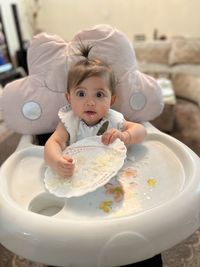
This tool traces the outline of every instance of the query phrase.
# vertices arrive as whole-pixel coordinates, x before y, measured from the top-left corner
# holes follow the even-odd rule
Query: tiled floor
[[[2,246],[0,246],[0,267],[46,267],[46,266],[39,263],[35,263],[27,260],[21,257],[17,256],[6,249]]]

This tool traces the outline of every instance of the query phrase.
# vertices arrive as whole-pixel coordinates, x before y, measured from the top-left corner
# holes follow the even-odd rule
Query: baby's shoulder
[[[107,118],[110,120],[114,120],[112,119],[117,120],[124,120],[124,118],[123,114],[115,110],[111,109],[110,108],[107,114]]]
[[[58,114],[58,116],[63,123],[65,123],[75,119],[75,116],[73,112],[69,106],[67,105],[59,109]]]
[[[109,122],[110,127],[108,128],[115,128],[121,130],[122,130],[124,126],[124,122],[125,120],[123,114],[115,110],[112,109],[111,108],[107,114],[107,119]]]

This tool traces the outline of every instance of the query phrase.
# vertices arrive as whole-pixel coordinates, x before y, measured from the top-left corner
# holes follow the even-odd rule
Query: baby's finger
[[[109,140],[109,144],[113,143],[118,137],[119,139],[119,134],[116,132],[114,132],[111,136]]]
[[[73,158],[71,158],[71,157],[67,155],[63,155],[63,159],[68,162],[71,163],[73,162]]]
[[[108,130],[102,135],[102,142],[105,144],[109,144],[110,143],[110,139],[113,134],[116,130],[115,128],[112,128]]]
[[[105,133],[103,134],[101,139],[102,143],[106,145],[110,143],[109,142],[111,135],[108,131],[107,133]]]
[[[113,129],[109,132],[107,133],[109,134],[108,137],[106,133],[106,137],[104,145],[105,144],[109,144],[114,143],[112,142],[116,140],[116,139],[121,137],[121,134],[118,130],[114,129]]]
[[[63,166],[62,165],[62,170],[66,171],[64,172],[70,172],[71,174],[74,170],[75,166],[74,164],[67,164]]]
[[[63,156],[63,160],[62,161],[63,165],[67,167],[67,166],[71,166],[74,165],[74,159],[70,157],[66,156]]]
[[[122,133],[118,131],[117,131],[113,133],[110,139],[110,143],[112,143],[118,138],[123,141],[122,138]]]
[[[64,178],[70,178],[73,174],[73,169],[69,169],[63,168],[59,170],[59,175]]]

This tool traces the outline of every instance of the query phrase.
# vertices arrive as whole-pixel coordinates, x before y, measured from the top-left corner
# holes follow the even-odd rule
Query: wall
[[[41,7],[39,12],[38,25],[45,31],[58,34],[67,40],[70,40],[75,33],[82,28],[94,25],[94,24],[103,23],[111,24],[126,33],[130,40],[132,41],[134,35],[142,33],[146,35],[148,39],[152,38],[154,29],[158,29],[158,33],[167,35],[169,37],[176,35],[180,35],[196,37],[200,37],[200,21],[199,16],[200,4],[200,0],[117,0],[40,0]]]
[[[33,12],[38,9],[38,17],[36,28],[38,27],[47,32],[59,35],[65,39],[70,40],[74,34],[82,28],[89,27],[96,24],[103,23],[110,24],[124,32],[132,42],[135,34],[145,34],[148,39],[152,39],[154,29],[158,29],[158,34],[164,34],[170,37],[177,35],[181,35],[195,37],[200,37],[200,21],[199,16],[200,4],[200,0],[0,0],[0,3],[4,19],[7,37],[9,44],[11,56],[14,57],[15,53],[19,46],[14,23],[11,11],[10,4],[14,3],[18,4],[18,8],[23,37],[26,40],[30,40],[36,31],[34,28],[32,17]]]

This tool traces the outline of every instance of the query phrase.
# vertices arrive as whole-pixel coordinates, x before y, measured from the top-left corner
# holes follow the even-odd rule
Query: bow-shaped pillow
[[[28,61],[29,75],[14,81],[6,85],[0,96],[0,109],[3,113],[3,118],[8,127],[19,133],[26,134],[40,134],[53,132],[59,120],[57,114],[59,109],[66,104],[66,99],[64,95],[67,85],[67,77],[70,66],[80,60],[82,56],[77,54],[81,45],[88,46],[92,46],[88,58],[97,58],[112,66],[118,82],[116,90],[117,98],[113,108],[123,113],[126,119],[132,121],[148,121],[153,119],[161,113],[163,106],[161,91],[156,81],[151,77],[144,74],[137,70],[136,60],[135,56],[134,49],[126,36],[118,30],[108,25],[98,25],[88,29],[82,30],[74,36],[71,42],[66,42],[57,35],[50,35],[42,33],[34,37],[28,51]]]

